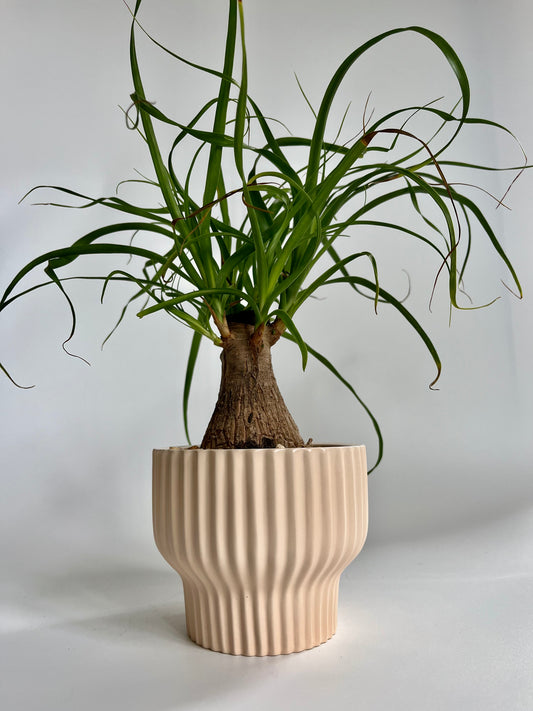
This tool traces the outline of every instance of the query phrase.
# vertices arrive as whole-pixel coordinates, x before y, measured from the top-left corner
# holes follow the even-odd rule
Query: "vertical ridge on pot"
[[[294,511],[297,499],[296,492],[296,476],[286,477],[285,468],[279,464],[275,471],[277,496],[274,509],[275,525],[278,537],[283,533],[285,538],[284,545],[279,544],[277,554],[277,568],[274,574],[279,582],[274,592],[279,600],[279,626],[276,648],[284,651],[295,647],[294,619],[290,607],[290,602],[293,598],[292,583],[295,567],[296,553],[294,541],[296,537],[297,517],[289,512]]]
[[[237,622],[243,615],[241,598],[236,594],[238,577],[239,523],[236,519],[236,513],[242,508],[236,499],[237,478],[237,472],[231,468],[232,461],[227,458],[221,458],[220,469],[216,472],[222,479],[227,490],[227,537],[225,541],[228,557],[227,586],[229,605],[226,611],[228,615],[228,625],[229,635],[227,641],[227,648],[237,649],[239,634]],[[228,469],[233,472],[235,476],[228,476]]]
[[[287,648],[286,630],[287,626],[282,593],[283,588],[282,583],[288,545],[287,512],[287,484],[283,469],[277,464],[275,456],[264,459],[264,489],[265,527],[264,531],[265,545],[264,593],[264,606],[268,629],[264,646],[264,654],[271,654],[273,650],[282,650]]]
[[[339,575],[361,548],[366,535],[367,519],[366,459],[363,447],[314,447],[282,450],[201,450],[175,449],[154,451],[153,493],[154,534],[158,549],[183,578],[188,633],[192,640],[207,648],[228,653],[258,656],[289,653],[313,647],[329,639],[336,630]]]

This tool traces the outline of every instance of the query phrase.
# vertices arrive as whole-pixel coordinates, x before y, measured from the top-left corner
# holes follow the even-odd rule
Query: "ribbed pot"
[[[175,448],[153,451],[153,515],[155,540],[160,553],[180,575],[184,586],[187,631],[193,641],[206,648],[231,654],[257,656],[284,654],[311,648],[328,640],[336,631],[339,580],[341,573],[361,550],[367,533],[368,519],[366,454],[364,446],[316,446],[296,449],[214,450]]]

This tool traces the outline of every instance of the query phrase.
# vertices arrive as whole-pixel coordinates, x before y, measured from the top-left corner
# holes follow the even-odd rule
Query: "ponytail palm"
[[[442,265],[436,278],[445,278],[451,307],[460,308],[459,295],[473,236],[486,238],[501,259],[520,295],[522,290],[514,270],[482,210],[458,185],[449,183],[444,175],[449,166],[488,169],[447,157],[464,125],[504,127],[469,115],[470,91],[467,75],[455,51],[439,34],[417,26],[386,31],[358,47],[343,61],[326,87],[310,137],[280,135],[272,120],[264,116],[249,90],[242,1],[229,0],[224,62],[221,71],[193,64],[198,72],[214,75],[219,81],[218,95],[199,108],[191,122],[181,123],[147,100],[136,47],[141,0],[137,0],[131,16],[130,59],[133,83],[132,104],[126,118],[129,127],[138,130],[149,149],[155,177],[142,180],[160,191],[160,201],[149,208],[115,197],[93,198],[62,187],[46,186],[80,202],[77,207],[105,206],[126,218],[85,234],[69,246],[38,256],[18,272],[3,294],[0,310],[27,292],[53,282],[62,292],[72,311],[71,338],[77,321],[62,268],[93,254],[119,256],[114,269],[100,277],[103,295],[111,283],[122,282],[134,287],[121,315],[134,306],[141,319],[161,310],[193,330],[184,389],[184,416],[187,429],[187,405],[200,342],[204,337],[222,349],[222,379],[218,402],[202,443],[202,447],[251,447],[300,446],[304,443],[277,387],[270,362],[270,349],[282,336],[296,344],[304,369],[309,356],[317,359],[349,388],[372,419],[379,441],[378,463],[382,455],[382,438],[376,421],[349,383],[324,356],[309,345],[298,331],[298,310],[329,285],[343,284],[354,298],[371,298],[376,310],[383,304],[393,307],[422,340],[435,366],[434,386],[442,366],[431,339],[405,304],[379,284],[377,258],[367,249],[340,255],[336,242],[358,225],[386,227],[436,252]],[[399,34],[424,37],[444,59],[456,81],[460,100],[448,111],[430,105],[402,107],[368,123],[351,140],[329,140],[332,106],[348,71],[372,48]],[[387,221],[380,210],[398,202],[410,204],[423,227]],[[433,136],[423,140],[408,129],[413,115],[428,114],[441,124]],[[177,131],[168,155],[163,155],[156,131],[163,123]],[[20,290],[26,274],[42,266],[48,278],[43,284]],[[153,237],[153,246],[136,246],[130,235],[141,232]],[[197,144],[192,159],[183,160],[191,143]],[[148,37],[180,62],[189,62]],[[234,202],[242,204],[242,214],[236,218]],[[462,239],[467,245],[461,256],[457,247]],[[127,267],[123,255],[134,258]],[[430,219],[422,205],[430,205]]]

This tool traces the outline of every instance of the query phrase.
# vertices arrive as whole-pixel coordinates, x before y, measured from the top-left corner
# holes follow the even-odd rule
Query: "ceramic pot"
[[[153,514],[155,541],[160,552],[183,579],[187,629],[190,638],[201,646],[224,653],[255,656],[285,654],[311,648],[328,640],[336,632],[339,580],[341,573],[361,550],[367,533],[368,519],[366,454],[364,446],[315,446],[295,449],[217,450],[174,448],[153,451]]]

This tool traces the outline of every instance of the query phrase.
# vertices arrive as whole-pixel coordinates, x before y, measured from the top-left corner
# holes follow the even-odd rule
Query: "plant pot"
[[[153,451],[153,513],[155,541],[160,552],[183,579],[187,629],[190,638],[203,647],[230,654],[256,656],[285,654],[311,648],[328,640],[336,632],[339,578],[342,572],[361,550],[367,533],[368,519],[366,454],[364,446],[315,446],[295,449],[217,450],[174,448]]]

